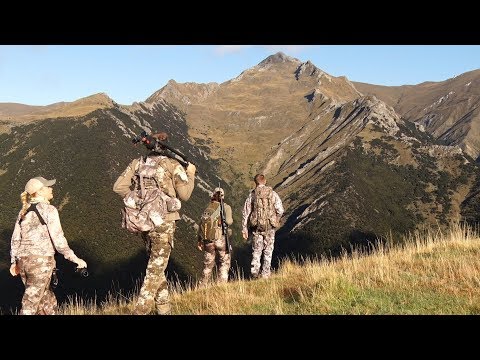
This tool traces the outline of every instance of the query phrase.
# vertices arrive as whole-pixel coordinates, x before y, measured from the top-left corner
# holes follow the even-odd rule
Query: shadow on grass
[[[300,231],[297,233],[278,232],[272,260],[272,268],[277,269],[282,259],[288,259],[293,260],[300,264],[313,259],[318,259],[321,257],[332,259],[338,258],[344,254],[351,255],[353,250],[361,251],[365,255],[371,254],[377,247],[377,245],[389,246],[390,242],[385,237],[372,232],[355,229],[350,229],[337,241],[333,242],[323,241],[323,237]]]
[[[82,277],[75,270],[76,265],[64,259],[62,255],[56,254],[55,258],[58,271],[59,284],[54,291],[58,301],[59,305],[69,302],[69,298],[80,297],[86,302],[94,302],[99,306],[108,299],[124,296],[129,298],[138,291],[143,279],[148,259],[144,250],[125,261],[112,266],[99,264],[89,259],[88,255],[83,257],[89,265],[88,269],[89,277]],[[7,269],[0,271],[0,310],[2,314],[14,314],[20,310],[24,287],[20,277],[12,277]],[[192,279],[177,261],[170,257],[166,272],[168,280],[172,282],[180,282],[184,284]],[[88,253],[81,248],[80,243],[76,244],[76,252],[81,255]]]

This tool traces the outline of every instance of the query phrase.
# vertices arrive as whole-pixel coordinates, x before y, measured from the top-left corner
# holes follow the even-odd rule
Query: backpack
[[[132,179],[133,185],[133,189],[123,199],[125,206],[122,210],[122,227],[130,232],[135,233],[150,231],[164,222],[166,213],[178,211],[181,207],[181,202],[177,198],[169,196],[164,192],[157,176],[157,170],[164,158],[159,156],[152,158],[140,158],[138,166]]]
[[[250,227],[251,227],[257,231],[266,231],[272,228],[277,228],[279,224],[278,223],[276,212],[274,205],[273,191],[272,187],[262,186],[258,187],[252,191],[252,208],[249,220]]]
[[[211,202],[208,206],[204,211],[201,217],[199,228],[199,234],[201,239],[211,241],[217,240],[221,237],[222,233],[219,227],[220,215],[220,203],[216,202]]]

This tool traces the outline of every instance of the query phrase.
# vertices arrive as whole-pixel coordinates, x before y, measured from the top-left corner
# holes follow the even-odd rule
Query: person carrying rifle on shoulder
[[[113,187],[113,191],[123,197],[136,191],[147,194],[157,193],[155,204],[159,206],[165,200],[166,207],[153,208],[149,215],[151,216],[153,225],[149,230],[140,231],[149,257],[146,272],[134,311],[134,315],[146,315],[151,313],[155,304],[156,315],[167,315],[171,313],[171,306],[167,280],[165,274],[173,245],[176,222],[181,218],[178,211],[181,207],[181,201],[188,201],[194,189],[196,166],[192,163],[170,157],[166,151],[173,149],[166,142],[168,137],[167,133],[163,132],[148,135],[144,132],[131,141],[137,143],[142,142],[150,151],[147,156],[132,161],[118,178]],[[165,214],[160,210],[166,210]]]

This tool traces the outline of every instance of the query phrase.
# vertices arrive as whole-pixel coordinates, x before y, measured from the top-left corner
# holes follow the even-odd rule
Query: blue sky
[[[350,80],[389,86],[420,83],[426,81],[442,81],[465,72],[480,68],[480,45],[444,45],[314,45],[266,46],[174,45],[56,45],[12,46],[0,46],[0,103],[9,102],[33,105],[46,105],[62,101],[71,101],[100,92],[107,93],[116,103],[127,104],[144,100],[172,79],[178,82],[224,82],[237,76],[244,70],[256,65],[266,57],[279,51],[303,61],[309,60],[318,67],[333,76],[347,76]]]

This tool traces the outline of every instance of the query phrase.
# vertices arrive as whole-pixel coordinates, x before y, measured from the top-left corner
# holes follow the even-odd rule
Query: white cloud
[[[267,48],[269,51],[276,52],[282,51],[288,54],[298,53],[308,47],[308,45],[264,45],[263,47]]]
[[[247,48],[251,47],[251,45],[220,45],[215,48],[215,52],[218,54],[222,55],[230,53],[236,53],[242,51]]]
[[[221,45],[215,47],[215,52],[220,55],[230,54],[234,53],[238,53],[250,48],[254,47],[266,49],[269,52],[277,52],[281,51],[290,54],[295,54],[300,52],[311,45]]]

